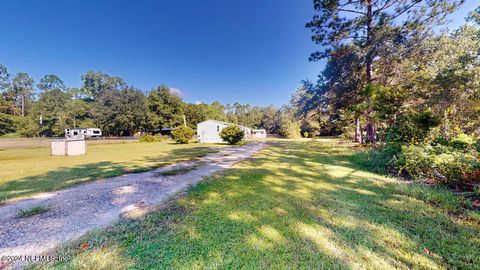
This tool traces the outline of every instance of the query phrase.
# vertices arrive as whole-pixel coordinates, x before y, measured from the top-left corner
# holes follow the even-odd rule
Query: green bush
[[[15,132],[14,123],[15,125],[14,120],[12,116],[7,114],[1,113],[0,114],[0,136],[8,133],[12,133]]]
[[[194,135],[195,132],[190,128],[186,126],[180,126],[172,131],[172,136],[174,140],[178,143],[184,144],[188,144]]]
[[[430,110],[426,110],[421,112],[410,112],[399,116],[395,124],[387,129],[386,134],[386,141],[389,142],[404,142],[402,143],[420,142],[424,140],[432,127],[438,125],[439,120]]]
[[[282,136],[289,139],[300,138],[301,136],[300,132],[301,132],[300,124],[298,121],[290,120],[282,120],[280,124],[279,132],[277,133]]]
[[[243,130],[241,130],[239,126],[235,125],[230,126],[226,127],[220,132],[220,136],[222,139],[230,144],[236,144],[241,141],[244,137],[245,134]]]
[[[474,137],[463,133],[461,133],[457,135],[457,136],[450,140],[449,145],[456,149],[463,150],[470,148],[474,146],[476,142]]]
[[[394,163],[400,170],[405,172],[413,178],[416,179],[428,177],[429,178],[434,178],[449,186],[455,186],[463,184],[466,182],[475,182],[480,181],[480,153],[474,150],[466,151],[461,151],[452,147],[441,145],[409,145],[402,147],[402,151],[398,160]],[[435,173],[434,170],[444,176],[444,178]]]
[[[408,174],[412,179],[418,179],[428,177],[432,177],[433,173],[432,171],[433,157],[430,150],[426,149],[432,146],[418,145],[406,145],[401,148],[401,152],[398,158],[393,164],[398,168],[400,173],[404,172]]]
[[[163,139],[160,135],[156,135],[144,134],[140,136],[139,141],[142,142],[159,142],[163,140]]]

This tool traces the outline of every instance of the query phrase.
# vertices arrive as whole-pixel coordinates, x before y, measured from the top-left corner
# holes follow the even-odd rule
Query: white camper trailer
[[[102,135],[101,130],[98,128],[75,128],[71,129],[65,129],[65,137],[68,139],[79,139],[86,138],[101,137]]]

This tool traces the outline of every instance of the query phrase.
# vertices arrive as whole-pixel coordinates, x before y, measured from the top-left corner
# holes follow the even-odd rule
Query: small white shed
[[[253,129],[252,132],[252,138],[266,138],[266,130],[264,129]]]
[[[222,143],[223,141],[219,134],[223,128],[230,126],[235,124],[226,122],[209,119],[204,121],[197,124],[197,137],[199,143]],[[245,139],[250,139],[252,135],[252,129],[244,126],[239,125],[240,129],[245,132]]]

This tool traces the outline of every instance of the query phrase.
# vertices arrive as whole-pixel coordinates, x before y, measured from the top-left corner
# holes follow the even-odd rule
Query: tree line
[[[454,30],[435,33],[432,29],[445,19],[445,15],[454,11],[463,1],[380,0],[376,1],[332,0],[314,0],[315,8],[318,14],[306,26],[313,31],[312,40],[322,46],[322,50],[312,54],[310,60],[327,59],[326,67],[320,74],[317,82],[304,81],[291,100],[290,106],[304,130],[331,135],[345,134],[357,142],[375,144],[378,140],[384,141],[396,135],[403,140],[421,139],[433,128],[446,137],[461,133],[479,133],[480,101],[480,8],[470,14],[465,24]]]
[[[464,2],[460,0],[367,0],[363,1],[349,0],[314,0],[315,17],[305,26],[313,32],[312,40],[322,48],[310,56],[311,61],[326,59],[327,63],[316,82],[305,81],[293,96],[289,106],[304,131],[326,135],[341,135],[361,144],[375,146],[371,156],[365,158],[380,170],[393,171],[413,177],[426,177],[455,185],[468,182],[480,181],[480,7],[470,13],[465,23],[457,29],[438,31],[439,25],[445,21],[445,16],[457,9]]]
[[[106,136],[131,136],[138,132],[156,134],[163,128],[174,128],[184,124],[184,117],[188,126],[195,129],[198,122],[210,119],[230,122],[255,128],[266,128],[268,133],[287,136],[293,117],[290,109],[285,106],[278,108],[272,105],[265,107],[236,103],[224,105],[217,101],[210,104],[185,102],[179,94],[164,84],[148,91],[141,90],[127,84],[122,78],[101,72],[89,71],[81,76],[82,86],[77,88],[66,86],[63,80],[55,74],[44,75],[37,84],[27,73],[21,72],[12,75],[5,66],[0,65],[0,135],[22,136],[26,137],[39,136],[63,136],[65,128],[82,127],[99,127]]]

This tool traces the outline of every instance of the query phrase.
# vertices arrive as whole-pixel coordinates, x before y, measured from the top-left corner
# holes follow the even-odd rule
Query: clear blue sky
[[[89,70],[100,70],[123,78],[130,84],[144,90],[148,90],[163,83],[182,90],[185,101],[194,102],[199,101],[210,102],[217,100],[223,103],[239,102],[260,105],[281,105],[287,101],[302,79],[315,79],[324,64],[308,62],[308,55],[317,48],[310,40],[310,32],[303,27],[313,14],[312,0],[193,0],[188,1],[166,0],[81,0],[3,0],[0,12],[0,63],[5,64],[11,73],[26,72],[37,80],[46,74],[57,74],[70,86],[81,86],[80,75]],[[454,26],[461,24],[469,11],[474,9],[476,0],[467,0],[466,5],[452,17]]]

